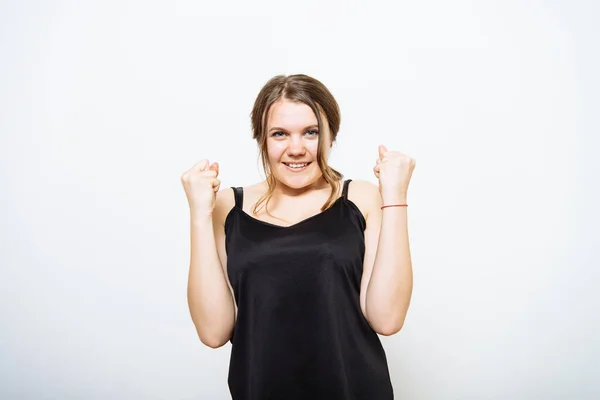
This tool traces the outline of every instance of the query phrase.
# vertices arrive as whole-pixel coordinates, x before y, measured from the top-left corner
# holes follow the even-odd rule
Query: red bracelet
[[[394,204],[392,205],[385,205],[381,207],[382,211],[384,208],[391,207],[406,207],[409,205],[407,204]]]

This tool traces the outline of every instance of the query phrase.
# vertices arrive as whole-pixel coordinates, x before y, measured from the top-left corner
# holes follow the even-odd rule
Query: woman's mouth
[[[283,162],[283,163],[288,169],[292,171],[297,172],[304,170],[307,166],[311,164],[311,162],[297,163],[291,163]]]

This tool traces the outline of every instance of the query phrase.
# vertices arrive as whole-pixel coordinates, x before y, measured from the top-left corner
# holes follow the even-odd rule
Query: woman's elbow
[[[207,329],[200,329],[196,325],[196,330],[198,337],[202,344],[213,349],[219,348],[225,345],[231,339],[232,335],[232,329],[228,330],[220,329],[221,330]]]
[[[391,336],[397,334],[402,329],[403,325],[403,323],[396,323],[398,324],[393,324],[385,325],[381,327],[376,330],[377,333],[383,336]]]
[[[404,318],[400,316],[396,317],[390,317],[389,315],[384,318],[381,318],[378,320],[370,322],[373,329],[377,334],[384,336],[391,336],[397,334],[402,328],[404,324]]]
[[[204,345],[213,349],[217,349],[223,346],[227,343],[227,341],[207,340],[200,339],[201,341]]]
[[[213,349],[217,349],[225,345],[229,340],[229,338],[214,336],[200,335],[201,334],[198,335],[200,340],[204,345]]]

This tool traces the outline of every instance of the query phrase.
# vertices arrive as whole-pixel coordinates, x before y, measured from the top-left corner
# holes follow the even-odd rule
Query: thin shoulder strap
[[[346,179],[348,180],[345,180],[343,188],[342,196],[346,201],[348,198],[348,192],[349,184],[351,181],[351,179]]]
[[[234,191],[235,201],[235,207],[237,207],[241,209],[243,208],[243,187],[232,187],[233,191]]]

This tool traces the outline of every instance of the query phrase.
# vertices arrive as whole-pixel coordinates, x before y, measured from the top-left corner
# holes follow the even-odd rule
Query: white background
[[[189,251],[188,208],[179,175],[202,157],[220,162],[223,187],[250,184],[262,179],[255,144],[251,138],[249,114],[256,94],[272,75],[305,72],[326,84],[340,103],[343,123],[330,163],[349,178],[375,180],[371,171],[380,142],[418,160],[408,197],[415,284],[412,304],[402,332],[382,340],[387,351],[395,391],[398,399],[591,399],[600,397],[599,205],[599,31],[600,7],[596,1],[473,1],[365,2],[349,1],[255,2],[143,1],[10,1],[0,4],[0,399],[228,399],[226,380],[231,345],[212,351],[198,341],[187,307],[186,286]]]

